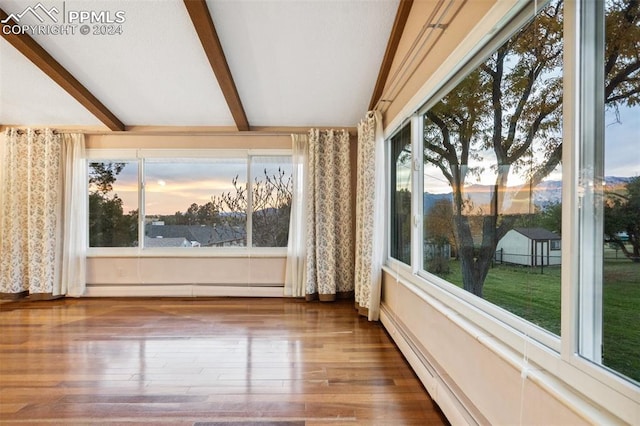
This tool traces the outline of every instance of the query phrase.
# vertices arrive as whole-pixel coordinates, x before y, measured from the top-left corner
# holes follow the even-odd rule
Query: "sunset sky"
[[[246,165],[246,159],[224,159],[208,160],[188,159],[184,160],[174,159],[150,160],[145,163],[146,186],[145,197],[145,205],[146,215],[173,214],[178,211],[185,212],[192,203],[205,204],[210,201],[212,196],[217,196],[229,191],[235,192],[231,181],[239,175],[238,184],[246,185],[247,174]],[[127,164],[118,177],[113,189],[124,202],[123,210],[126,213],[137,208],[138,202],[138,176],[137,163],[133,162]],[[264,168],[271,175],[277,173],[278,167],[282,168],[286,173],[291,174],[290,157],[254,157],[252,168],[253,181],[258,177],[264,177]]]
[[[605,176],[628,177],[640,175],[640,105],[632,108],[619,108],[619,121],[614,111],[607,111],[605,118]],[[451,193],[451,188],[449,183],[436,166],[430,165],[425,165],[424,178],[424,184],[425,192],[436,194],[443,193]],[[470,165],[476,167],[485,166],[485,170],[478,179],[472,177],[468,177],[467,183],[490,185],[495,184],[495,174],[489,170],[489,166],[495,163],[495,156],[489,151],[485,157],[490,160],[484,164],[479,161],[470,160]],[[398,172],[398,188],[405,187],[409,184],[410,168],[408,164],[405,169]],[[524,178],[511,171],[508,187],[524,184]],[[557,167],[545,180],[562,180],[561,167]]]
[[[245,159],[224,159],[199,161],[192,159],[182,160],[171,160],[147,161],[146,166],[146,215],[172,214],[178,211],[184,212],[193,203],[204,204],[210,201],[212,196],[219,195],[223,192],[233,191],[232,179],[239,174],[239,183],[246,183]],[[640,175],[640,105],[632,108],[619,108],[619,123],[613,111],[608,111],[606,115],[605,176],[630,177]],[[137,163],[130,163],[121,171],[113,190],[124,200],[124,213],[137,208]],[[432,193],[451,193],[451,188],[437,168],[433,166],[425,167],[425,191]],[[253,164],[252,175],[262,175],[265,166],[270,174],[277,172],[278,166],[283,167],[289,175],[292,167],[288,156],[271,161],[263,156]],[[407,185],[410,169],[398,171],[398,186]],[[494,174],[487,169],[476,183],[492,184]],[[548,176],[547,180],[561,180],[560,168]],[[523,183],[523,179],[513,174],[509,185],[519,185]]]

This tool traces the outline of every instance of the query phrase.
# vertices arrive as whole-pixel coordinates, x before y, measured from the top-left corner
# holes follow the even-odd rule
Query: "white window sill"
[[[287,248],[249,248],[243,247],[233,248],[152,248],[148,249],[128,248],[91,248],[87,250],[87,257],[90,258],[285,258],[287,255]]]
[[[395,278],[399,284],[404,286],[416,296],[427,302],[499,355],[505,357],[500,347],[504,345],[524,359],[526,354],[526,358],[547,372],[547,377],[552,378],[545,384],[549,391],[553,391],[553,380],[557,380],[575,389],[579,389],[588,398],[608,408],[614,413],[631,412],[638,408],[639,387],[630,381],[602,367],[575,355],[564,356],[559,353],[560,339],[547,333],[532,324],[498,307],[465,292],[457,287],[446,288],[442,285],[445,281],[433,276],[427,278],[410,272],[409,268],[404,265],[398,266],[394,259],[389,259],[382,269]]]

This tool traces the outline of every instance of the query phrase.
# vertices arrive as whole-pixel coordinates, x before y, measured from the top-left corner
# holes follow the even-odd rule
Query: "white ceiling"
[[[398,0],[206,0],[249,122],[251,126],[354,126],[365,114],[372,94],[398,5]],[[45,7],[69,10],[124,11],[126,16],[121,35],[34,35],[34,39],[127,126],[234,126],[234,121],[182,1],[147,1],[40,0]],[[0,125],[102,125],[99,121],[5,40],[0,38]],[[38,1],[0,0],[0,7],[8,14],[21,12],[29,5],[35,6]],[[26,14],[19,23],[39,24],[34,16]]]

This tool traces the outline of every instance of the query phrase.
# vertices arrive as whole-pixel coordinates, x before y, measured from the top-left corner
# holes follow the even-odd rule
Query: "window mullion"
[[[145,163],[144,158],[139,157],[137,161],[138,161],[138,241],[138,251],[142,251],[145,247],[145,243],[144,239],[145,233],[145,191]]]
[[[412,151],[413,155],[412,160],[412,175],[411,179],[412,187],[412,225],[411,230],[412,252],[411,267],[413,274],[417,274],[422,267],[423,247],[422,241],[423,219],[423,179],[422,154],[422,120],[420,114],[414,114],[411,119],[411,133]]]
[[[248,155],[247,160],[247,165],[246,169],[247,175],[247,200],[246,223],[246,247],[250,249],[253,245],[253,232],[252,234],[253,226],[253,181],[252,183],[253,177],[251,171],[252,157]]]
[[[601,362],[602,352],[602,276],[603,254],[603,217],[602,186],[604,179],[603,160],[604,122],[604,71],[602,66],[604,59],[604,8],[601,2],[565,2],[564,34],[566,38],[564,55],[565,69],[572,70],[564,75],[564,123],[563,162],[569,169],[563,192],[563,265],[562,328],[562,356],[567,359],[578,353],[595,362]]]
[[[579,348],[582,355],[599,364],[602,360],[602,276],[603,254],[603,222],[604,142],[604,72],[602,64],[604,63],[604,7],[602,2],[578,2],[578,17],[580,24],[578,45],[579,89],[580,98],[578,117],[579,140],[578,201],[580,234],[579,309]]]

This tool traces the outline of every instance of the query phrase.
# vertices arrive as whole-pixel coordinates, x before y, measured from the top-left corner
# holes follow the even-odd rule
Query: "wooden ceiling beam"
[[[27,34],[14,34],[10,31],[2,31],[2,36],[15,48],[34,64],[95,116],[111,130],[116,131],[125,131],[125,125],[103,104],[69,72],[32,38]],[[0,22],[5,20],[9,17],[4,10],[0,9]],[[12,27],[18,24],[12,19],[1,25]]]
[[[221,89],[237,127],[239,131],[250,131],[250,126],[230,70],[209,10],[205,0],[184,0],[185,5],[219,85]]]
[[[414,0],[400,0],[394,23],[391,32],[375,86],[369,106],[369,110],[373,110],[381,97],[399,44]]]

